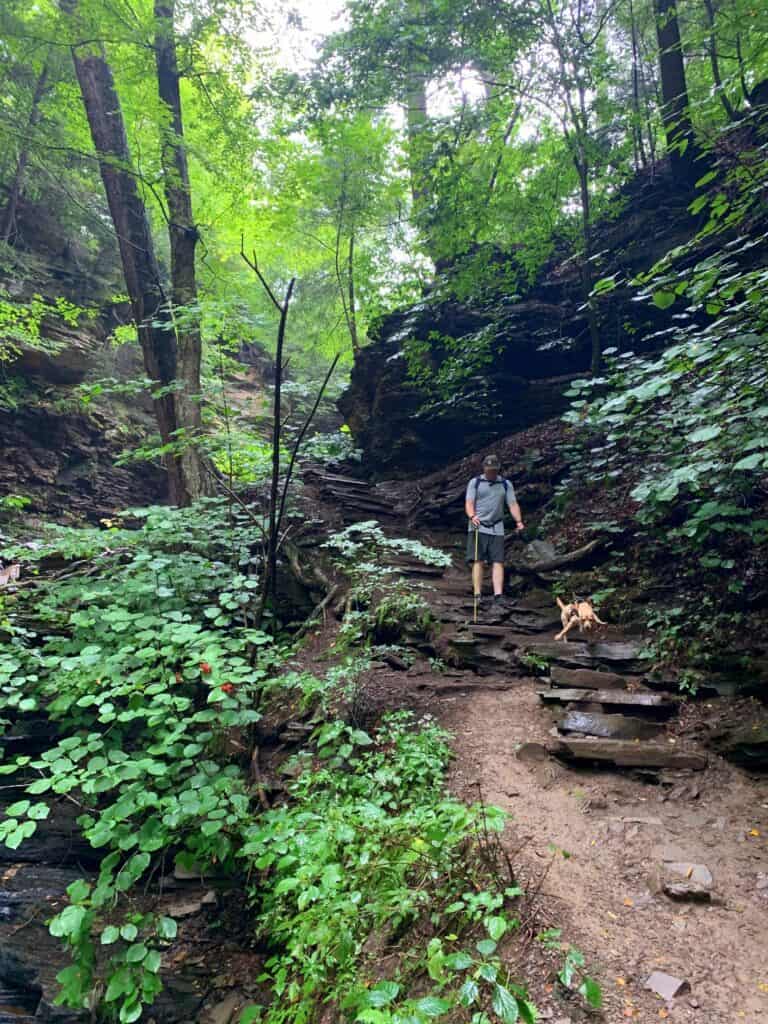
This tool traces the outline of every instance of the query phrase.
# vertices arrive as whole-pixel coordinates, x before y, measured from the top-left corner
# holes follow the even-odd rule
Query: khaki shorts
[[[504,563],[504,536],[473,531],[468,532],[467,542],[466,561],[470,563],[481,560],[487,564]],[[475,555],[475,545],[477,537],[477,559]]]

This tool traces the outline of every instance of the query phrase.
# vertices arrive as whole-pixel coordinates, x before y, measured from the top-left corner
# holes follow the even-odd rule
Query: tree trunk
[[[593,277],[591,264],[592,248],[591,205],[589,191],[588,168],[585,162],[576,161],[579,178],[582,213],[582,225],[584,250],[581,262],[581,278],[583,298],[586,306],[591,348],[591,373],[596,376],[600,368],[602,349],[598,321],[591,297],[593,285]]]
[[[741,43],[741,34],[737,32],[735,39],[736,53],[739,71],[739,78],[743,100],[748,102],[750,97],[750,90],[747,83],[746,76],[746,70]]]
[[[710,62],[715,87],[729,121],[735,120],[735,111],[723,86],[719,65],[717,50],[715,24],[715,13],[713,0],[704,0],[704,5],[710,30],[708,45]]]
[[[75,69],[99,165],[111,216],[118,240],[124,276],[148,376],[163,387],[173,384],[176,376],[176,340],[164,299],[148,217],[133,174],[123,116],[113,77],[102,47],[90,44],[86,47],[72,46]],[[154,400],[155,412],[163,444],[171,444],[178,426],[173,394],[169,392]],[[167,461],[170,500],[176,504],[186,504],[190,497],[184,482],[180,460],[169,454]]]
[[[195,252],[198,235],[193,216],[187,157],[184,143],[182,115],[174,26],[175,0],[155,0],[155,52],[159,97],[169,116],[168,123],[162,126],[161,151],[165,197],[168,205],[171,264],[172,310],[177,348],[176,378],[183,387],[174,395],[178,421],[193,443],[185,447],[180,456],[185,483],[191,498],[213,493],[212,476],[195,443],[201,431],[200,381],[202,344],[200,335],[195,266]],[[179,327],[174,311],[183,308],[183,326]]]
[[[353,353],[356,357],[359,351],[359,342],[358,333],[356,300],[354,278],[354,252],[355,238],[354,229],[351,229],[349,238],[347,263],[348,265],[348,296],[349,318],[349,327],[352,345]]]
[[[18,204],[22,194],[25,174],[29,156],[30,137],[41,116],[40,106],[45,93],[49,74],[49,62],[47,58],[37,79],[33,95],[28,121],[28,138],[24,140],[18,156],[13,180],[9,192],[9,197],[0,229],[0,240],[8,245],[15,233]]]
[[[695,139],[691,120],[686,78],[675,0],[654,0],[662,94],[662,116],[673,175],[676,181],[686,186],[692,186],[695,179]]]
[[[278,526],[278,503],[280,472],[280,449],[282,422],[281,417],[282,379],[284,366],[283,355],[287,318],[295,281],[291,279],[282,306],[279,306],[280,316],[277,339],[274,386],[272,475],[270,491],[269,528],[267,551],[267,563],[263,581],[262,600],[257,625],[260,626],[267,599],[271,596],[274,606],[276,597],[277,583],[277,553],[279,545]]]
[[[427,251],[434,260],[435,256],[430,228],[425,216],[430,197],[425,170],[425,160],[428,140],[426,131],[428,123],[427,114],[426,79],[424,73],[414,72],[409,77],[409,85],[405,99],[406,127],[408,146],[408,160],[412,200],[413,220],[421,235]]]
[[[655,83],[652,79],[649,87],[645,74],[645,56],[641,51],[639,55],[640,59],[638,66],[646,127],[650,159],[651,171],[655,176],[656,166],[656,138],[652,118],[651,103],[649,97],[651,90],[655,95],[656,89]],[[649,66],[652,71],[655,66],[650,62]]]
[[[123,115],[113,76],[102,45],[95,43],[74,44],[71,48],[75,70],[118,244],[125,281],[147,374],[163,391],[152,400],[163,445],[177,447],[178,434],[186,429],[184,401],[179,402],[176,395],[178,351],[174,319],[163,289],[146,207],[139,192],[130,154]],[[171,504],[185,505],[201,494],[201,474],[195,471],[194,448],[181,454],[175,449],[164,457]],[[77,0],[61,0],[61,9],[73,17],[77,11]],[[198,378],[183,381],[190,394],[198,395],[200,388]]]
[[[645,169],[647,165],[647,159],[644,144],[642,126],[643,121],[640,100],[640,78],[637,30],[633,2],[629,1],[629,10],[631,25],[632,69],[633,121],[633,141],[640,166]],[[638,163],[636,158],[636,170],[638,168]]]

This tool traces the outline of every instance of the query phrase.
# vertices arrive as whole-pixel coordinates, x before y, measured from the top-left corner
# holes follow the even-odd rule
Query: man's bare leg
[[[494,562],[492,566],[492,576],[494,597],[502,595],[504,586],[504,564],[502,563]]]

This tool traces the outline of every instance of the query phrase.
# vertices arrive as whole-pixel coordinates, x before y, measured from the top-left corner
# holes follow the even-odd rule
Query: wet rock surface
[[[338,405],[371,469],[378,474],[425,471],[513,430],[521,430],[559,414],[568,405],[564,393],[572,379],[590,369],[590,344],[579,270],[570,253],[563,251],[553,257],[529,288],[520,274],[516,294],[509,281],[516,275],[514,254],[500,257],[507,272],[500,275],[497,294],[461,302],[449,297],[450,268],[442,271],[432,292],[411,307],[384,317],[355,361],[349,386]],[[603,274],[618,272],[631,276],[653,264],[655,258],[691,234],[685,200],[663,176],[654,181],[637,179],[626,191],[627,204],[621,218],[596,228],[596,247],[609,253]],[[631,288],[619,288],[610,294],[599,310],[604,345],[637,349],[637,340],[667,321],[665,314],[634,302]],[[488,345],[489,359],[448,395],[437,398],[409,372],[409,345],[413,342],[421,350],[416,362],[424,379],[432,381],[448,358],[463,346],[468,353]]]

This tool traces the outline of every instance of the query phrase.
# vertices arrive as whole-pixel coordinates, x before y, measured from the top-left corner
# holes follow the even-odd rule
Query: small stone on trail
[[[165,912],[170,916],[177,919],[193,916],[203,909],[204,901],[204,899],[193,899],[179,902],[172,904],[167,907]]]
[[[650,990],[668,1002],[680,995],[690,991],[690,985],[687,981],[676,978],[659,971],[654,971],[645,983],[645,988]]]
[[[549,561],[556,557],[556,551],[554,547],[550,542],[542,540],[534,540],[525,545],[522,552],[522,556],[521,560],[526,564],[533,564],[544,561]]]
[[[683,899],[706,902],[711,901],[711,892],[713,885],[713,877],[706,865],[686,862],[664,862],[663,867],[663,875],[662,886],[664,893],[674,899]]]
[[[516,752],[516,758],[525,763],[545,761],[549,759],[549,753],[545,747],[541,744],[533,742],[528,742],[521,745]]]
[[[232,1024],[235,1018],[236,1013],[244,1004],[246,1000],[243,994],[237,990],[227,995],[223,1000],[207,1009],[199,1019],[202,1024]]]

